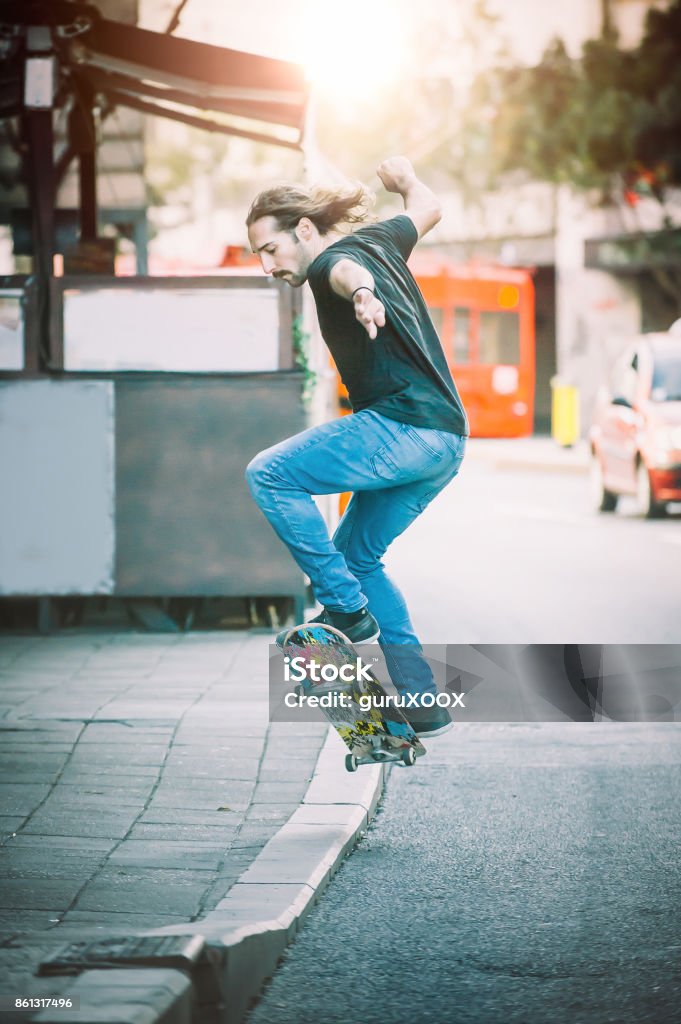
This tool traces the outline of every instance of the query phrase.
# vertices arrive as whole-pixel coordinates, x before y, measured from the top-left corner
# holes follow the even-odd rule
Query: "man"
[[[404,531],[461,468],[469,425],[424,301],[406,262],[416,242],[441,219],[440,205],[433,192],[420,181],[405,156],[384,160],[377,172],[386,190],[402,195],[405,212],[384,222],[370,223],[368,212],[370,197],[365,190],[307,190],[294,186],[272,187],[256,197],[247,216],[249,240],[265,271],[297,288],[308,280],[315,300],[321,331],[349,394],[353,414],[310,429],[255,456],[245,474],[254,499],[309,579],[324,610],[317,618],[342,630],[354,643],[380,639],[397,690],[436,693],[432,675],[422,655],[403,596],[386,572],[381,559],[392,540]],[[353,496],[332,540],[311,495],[353,491]],[[434,735],[452,724],[447,710],[437,707],[410,717],[421,734]],[[394,658],[396,645],[407,645],[417,657]],[[358,224],[364,225],[350,234],[342,228]]]

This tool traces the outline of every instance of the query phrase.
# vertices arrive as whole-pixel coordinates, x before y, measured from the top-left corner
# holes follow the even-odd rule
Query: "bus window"
[[[517,313],[501,311],[481,311],[480,316],[480,364],[520,365],[519,319]]]
[[[462,307],[456,307],[454,313],[454,364],[464,364],[470,362],[470,310]]]
[[[428,306],[428,313],[439,338],[442,340],[443,336],[444,322],[444,311],[442,307],[438,307]]]

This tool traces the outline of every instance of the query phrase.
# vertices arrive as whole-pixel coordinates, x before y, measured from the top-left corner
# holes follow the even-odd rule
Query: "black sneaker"
[[[319,623],[333,626],[344,634],[351,643],[370,643],[378,639],[381,632],[377,622],[366,607],[352,613],[330,612],[325,609],[318,615],[311,619],[309,623]],[[281,648],[286,637],[292,630],[284,629],[278,633],[275,642]]]
[[[435,706],[431,708],[413,708],[406,711],[405,715],[412,726],[417,736],[432,737],[440,735],[448,731],[454,725],[450,713],[446,708]]]

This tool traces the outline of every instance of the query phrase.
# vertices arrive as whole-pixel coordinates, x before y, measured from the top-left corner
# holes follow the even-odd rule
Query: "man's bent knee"
[[[258,495],[263,489],[271,485],[271,480],[269,477],[270,459],[266,450],[257,454],[248,464],[245,471],[245,478],[252,495],[257,501]]]
[[[361,560],[355,560],[345,551],[346,563],[349,570],[355,578],[361,581],[375,573],[383,571],[385,567],[383,563],[379,557],[373,558],[367,557]]]

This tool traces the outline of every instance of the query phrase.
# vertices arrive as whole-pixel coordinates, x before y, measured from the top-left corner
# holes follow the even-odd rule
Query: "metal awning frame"
[[[300,65],[153,32],[103,18],[97,8],[83,0],[0,0],[0,119],[20,118],[35,242],[35,275],[40,313],[40,358],[44,368],[50,366],[49,283],[52,276],[56,187],[74,157],[79,160],[81,241],[90,242],[97,239],[96,144],[95,108],[102,109],[104,115],[121,105],[155,116],[168,118],[205,130],[302,151],[309,91]],[[32,108],[22,109],[24,78],[32,61],[37,70],[38,57],[58,66],[57,86],[50,105],[40,90]],[[55,161],[53,109],[70,105],[66,147]]]

